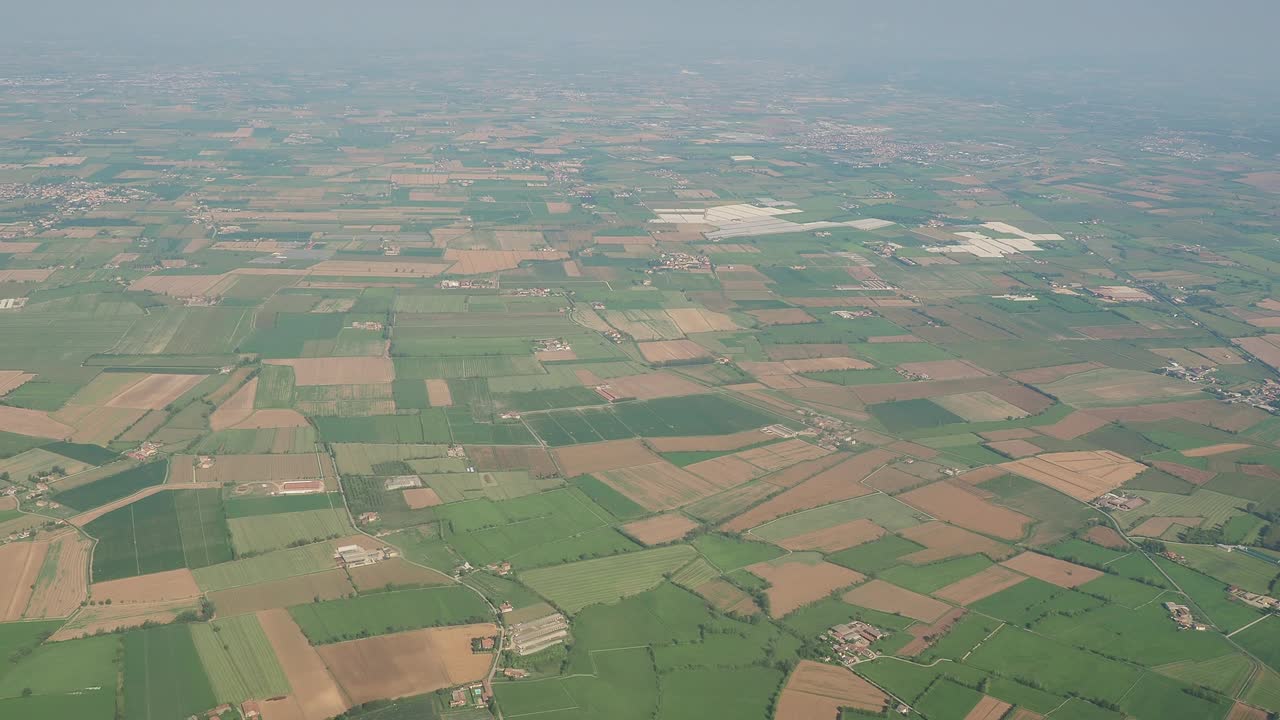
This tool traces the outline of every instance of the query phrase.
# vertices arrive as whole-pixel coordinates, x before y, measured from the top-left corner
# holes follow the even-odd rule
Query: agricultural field
[[[306,44],[279,54],[282,13],[196,5],[175,13],[110,12],[31,21],[54,7],[7,14],[0,102],[0,718],[157,720],[204,717],[280,720],[552,720],[724,718],[802,720],[904,714],[924,720],[1260,720],[1280,711],[1280,461],[1280,257],[1276,244],[1280,136],[1265,122],[1277,85],[1265,11],[1218,13],[1187,51],[1185,16],[1148,22],[1048,7],[1039,23],[976,3],[957,13],[912,15],[913,44],[835,41],[839,28],[903,29],[892,8],[828,3],[816,13],[750,13],[644,7],[407,8],[393,24],[375,12],[315,20]],[[857,73],[816,71],[783,46],[803,36],[805,52]],[[409,52],[396,36],[421,27],[445,29]],[[196,26],[219,54],[179,41]],[[1076,41],[1083,26],[1107,31],[1094,43]]]

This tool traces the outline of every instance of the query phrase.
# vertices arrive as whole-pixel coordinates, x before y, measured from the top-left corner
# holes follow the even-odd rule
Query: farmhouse
[[[306,480],[304,481],[287,481],[279,484],[279,489],[273,494],[282,495],[301,495],[322,493],[325,489],[323,480]]]
[[[523,656],[532,654],[557,644],[563,643],[568,636],[568,623],[563,615],[556,613],[536,620],[517,624],[511,629],[511,637],[512,643],[518,655]]]
[[[1094,288],[1085,288],[1093,295],[1103,300],[1111,302],[1153,302],[1154,298],[1142,289],[1125,286],[1101,286]]]
[[[396,551],[385,547],[374,550],[367,550],[357,545],[345,545],[337,548],[334,557],[340,567],[349,568],[361,567],[375,564],[383,560],[399,555]]]
[[[1170,617],[1181,630],[1191,629],[1199,631],[1207,630],[1207,626],[1196,622],[1190,610],[1187,606],[1175,603],[1171,601],[1168,601],[1163,604],[1166,610],[1170,613]]]

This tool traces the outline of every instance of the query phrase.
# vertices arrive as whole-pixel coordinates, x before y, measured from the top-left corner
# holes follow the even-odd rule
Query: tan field
[[[14,390],[34,378],[34,374],[28,373],[21,371],[12,371],[6,370],[0,372],[0,397]]]
[[[897,496],[904,502],[930,515],[973,531],[1009,540],[1021,539],[1031,519],[1024,515],[1000,506],[990,503],[950,482],[938,482]]]
[[[773,436],[763,434],[758,430],[748,430],[737,433],[726,435],[673,437],[651,438],[646,441],[648,445],[658,452],[713,451],[728,451],[763,442]]]
[[[904,656],[913,657],[918,655],[929,647],[938,639],[946,635],[955,624],[963,617],[966,612],[963,608],[952,608],[936,621],[930,624],[917,623],[911,626],[907,632],[914,637],[898,653]]]
[[[897,366],[904,371],[920,375],[924,375],[933,380],[954,380],[986,377],[989,373],[977,367],[966,361],[957,359],[904,363]]]
[[[947,604],[881,580],[872,580],[843,594],[842,599],[846,602],[879,611],[899,614],[925,622],[934,623],[951,609]]]
[[[781,309],[766,309],[749,311],[748,314],[756,318],[763,326],[817,323],[817,319],[801,308],[783,308]]]
[[[112,632],[139,627],[147,623],[166,624],[173,622],[180,613],[199,609],[195,599],[153,603],[139,603],[115,605],[98,605],[81,608],[70,620],[51,637],[54,642],[89,636],[102,632]]]
[[[794,373],[806,373],[845,370],[864,370],[874,368],[872,364],[859,359],[848,357],[824,357],[816,358],[786,360],[782,361],[787,370]]]
[[[106,402],[107,407],[116,407],[151,410],[164,408],[205,378],[200,375],[172,374],[149,374]]]
[[[812,460],[802,462],[779,471],[765,477],[763,481],[778,488],[785,488],[792,487],[850,458],[849,453],[837,452]]]
[[[744,617],[759,613],[760,609],[751,596],[725,580],[717,579],[698,586],[694,591],[722,611]]]
[[[1168,419],[1179,419],[1210,426],[1230,432],[1240,432],[1268,418],[1268,414],[1259,409],[1239,404],[1227,405],[1214,399],[1159,403],[1151,405],[1092,409],[1091,413],[1105,419],[1126,422],[1150,422]]]
[[[1181,451],[1185,457],[1209,457],[1245,449],[1249,448],[1254,446],[1243,443],[1222,443],[1203,447]]]
[[[115,604],[162,602],[197,598],[201,593],[190,570],[181,569],[92,584],[89,588],[90,597],[99,602],[110,601]]]
[[[872,489],[860,483],[880,466],[894,459],[894,453],[880,449],[873,449],[851,457],[836,465],[822,471],[737,517],[724,525],[725,529],[735,532],[741,532],[787,514],[842,500],[850,499],[871,493]]]
[[[144,291],[180,297],[209,296],[214,288],[225,280],[225,275],[151,275],[133,281],[129,289],[133,291]]]
[[[1071,440],[1105,426],[1110,421],[1082,411],[1076,411],[1056,423],[1036,428],[1043,434],[1062,440]]]
[[[565,477],[573,477],[583,474],[660,462],[661,458],[652,452],[640,440],[616,440],[597,443],[571,446],[554,450],[554,456]]]
[[[415,586],[451,584],[453,581],[446,575],[438,571],[416,565],[402,558],[392,558],[372,565],[349,569],[349,573],[356,588],[361,591],[382,589],[389,584],[397,586]]]
[[[377,699],[389,699],[425,693],[485,678],[494,657],[489,654],[474,654],[471,650],[470,638],[496,635],[499,629],[492,623],[440,628],[431,628],[320,646],[316,650],[352,702],[359,704]],[[404,668],[413,668],[413,672],[405,672]]]
[[[678,513],[668,513],[622,525],[621,530],[644,545],[655,545],[670,542],[681,538],[694,529],[698,527],[698,523]]]
[[[55,563],[55,572],[43,573],[38,577],[23,616],[27,618],[44,618],[65,617],[76,611],[86,596],[89,571],[89,555],[92,544],[78,533],[65,533],[50,541],[44,561]]]
[[[912,564],[926,564],[952,557],[981,553],[996,561],[1009,557],[1016,552],[1012,547],[961,528],[938,522],[930,522],[903,529],[900,535],[925,547],[927,549],[906,555],[901,559]]]
[[[741,459],[735,455],[727,455],[691,464],[685,467],[686,471],[712,483],[727,483],[733,485],[741,484],[749,481],[764,474],[763,470]]]
[[[1103,573],[1099,571],[1045,555],[1031,552],[1025,552],[1017,556],[1003,562],[1004,566],[1016,571],[1061,587],[1074,588],[1100,577]]]
[[[1172,527],[1176,525],[1191,528],[1196,528],[1201,526],[1205,519],[1201,517],[1187,516],[1180,516],[1174,517],[1167,516],[1163,517],[1150,517],[1127,532],[1132,536],[1149,537],[1156,538],[1160,537]]]
[[[739,328],[728,315],[699,308],[679,308],[666,310],[666,313],[676,325],[682,333],[691,334],[708,332],[731,331]]]
[[[880,712],[889,705],[889,698],[875,686],[844,668],[808,660],[800,660],[779,697],[777,708],[774,716],[776,720],[816,720],[837,718],[843,708],[853,708],[874,713]]]
[[[0,269],[0,282],[24,283],[27,282],[44,282],[55,272],[51,269]]]
[[[977,705],[965,716],[964,720],[1001,720],[1008,712],[1012,706],[1010,704],[998,699],[984,695]]]
[[[800,439],[791,439],[761,447],[742,451],[733,455],[767,472],[771,472],[806,461],[818,459],[829,455],[831,451]]]
[[[816,550],[826,553],[835,552],[868,542],[882,537],[886,531],[870,520],[860,518],[839,525],[794,536],[778,542],[781,547],[795,551]]]
[[[929,482],[916,475],[911,474],[892,466],[885,466],[873,473],[864,483],[887,494],[896,494],[910,488]]]
[[[560,473],[548,452],[542,447],[467,445],[465,449],[467,455],[479,471],[526,470],[536,477],[549,477],[559,475]]]
[[[329,358],[302,358],[275,360],[265,360],[267,364],[286,366],[292,367],[295,373],[295,383],[300,386],[390,383],[394,380],[394,367],[390,358],[380,357],[331,357]]]
[[[19,620],[27,606],[32,594],[32,587],[35,583],[49,548],[47,542],[14,542],[0,545],[0,576],[6,579],[0,586],[0,620],[5,622]]]
[[[217,407],[210,417],[210,425],[213,430],[218,431],[230,428],[246,420],[253,414],[255,397],[259,380],[257,376],[241,387],[230,397]]]
[[[392,262],[376,261],[350,261],[326,260],[309,267],[309,274],[317,276],[352,277],[379,277],[411,279],[437,276],[451,267],[447,264],[396,260]]]
[[[962,579],[935,591],[932,595],[957,605],[966,606],[1013,586],[1027,578],[1000,565],[994,565],[974,575]]]
[[[1042,448],[1028,441],[1019,439],[1011,440],[997,441],[986,443],[987,447],[1007,457],[1018,459],[1042,452]]]
[[[1099,525],[1091,528],[1084,536],[1086,540],[1095,544],[1113,549],[1129,550],[1131,546],[1124,537],[1110,526]]]
[[[779,361],[814,358],[837,357],[847,357],[849,351],[848,346],[843,344],[790,344],[786,345],[769,345],[764,348],[767,356],[772,361]]]
[[[59,440],[68,438],[75,433],[75,429],[52,418],[45,412],[9,406],[0,405],[0,431]]]
[[[709,392],[709,388],[677,375],[662,371],[653,373],[618,377],[609,379],[604,382],[615,395],[643,400],[698,394]]]
[[[728,487],[701,478],[664,460],[659,462],[596,472],[598,478],[645,508],[654,511],[669,510],[715,494]]]
[[[410,488],[402,491],[403,497],[410,509],[419,509],[441,505],[443,501],[434,489],[428,488]]]
[[[209,593],[208,597],[215,605],[219,618],[312,602],[316,596],[323,600],[339,598],[353,592],[354,588],[344,570],[337,569],[308,574],[270,582],[244,586]]]
[[[1009,377],[1021,382],[1034,385],[1049,383],[1079,373],[1099,369],[1105,366],[1092,361],[1039,368],[1009,373]]]
[[[1122,485],[1145,470],[1145,466],[1115,452],[1102,450],[1055,453],[1049,453],[1001,464],[1004,469],[1040,483],[1082,501],[1089,501]]]
[[[862,581],[865,577],[858,572],[823,561],[817,553],[795,553],[776,560],[749,565],[745,569],[771,584],[765,591],[769,599],[769,612],[772,618],[780,618],[801,607],[824,597],[837,589]]]
[[[273,429],[307,427],[309,423],[305,417],[295,410],[287,409],[267,409],[255,411],[246,419],[234,425],[231,429]]]
[[[932,399],[935,403],[970,422],[987,422],[1026,417],[1028,413],[1022,409],[1007,402],[987,392],[981,391],[944,396]]]
[[[1227,717],[1227,720],[1267,720],[1269,714],[1264,710],[1246,704],[1241,701],[1236,701],[1233,706],[1231,711]]]
[[[334,478],[336,472],[329,457],[319,453],[304,453],[300,454],[257,454],[213,456],[213,466],[206,468],[195,467],[195,456],[185,455],[175,455],[170,466],[171,482],[183,483],[190,482],[220,485],[224,483],[240,483],[250,479],[256,482],[282,482],[296,480]]]
[[[640,342],[637,346],[645,360],[650,363],[659,364],[696,360],[710,357],[710,353],[704,348],[689,340],[658,340],[660,341]]]
[[[561,251],[467,250],[447,249],[444,258],[455,262],[447,270],[455,275],[475,275],[515,269],[524,261],[563,261],[569,259],[568,253]]]
[[[453,405],[451,393],[447,380],[441,379],[425,379],[425,383],[429,401],[430,407],[449,407]]]
[[[306,638],[284,609],[272,609],[258,612],[257,617],[271,644],[306,720],[325,720],[343,712],[354,703],[349,701],[320,656],[308,643]]]

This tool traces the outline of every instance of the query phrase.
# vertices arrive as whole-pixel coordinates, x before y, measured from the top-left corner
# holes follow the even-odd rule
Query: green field
[[[488,620],[491,614],[483,599],[468,588],[456,585],[414,589],[378,593],[291,607],[289,612],[312,644],[325,644],[428,627],[474,623]]]
[[[168,465],[167,460],[159,460],[127,470],[57,494],[57,501],[69,507],[80,510],[88,510],[128,496],[146,487],[163,483],[167,475]]]
[[[645,648],[596,652],[591,656],[592,674],[568,678],[555,678],[531,682],[497,683],[494,688],[497,701],[505,717],[535,715],[546,720],[596,720],[603,717],[612,720],[649,720],[655,714],[658,693],[658,679],[649,653]]]
[[[197,584],[204,592],[209,592],[286,578],[330,569],[334,566],[333,556],[334,548],[333,543],[319,543],[296,548],[277,551],[258,556],[221,563],[193,570]]]
[[[555,410],[526,416],[526,421],[535,434],[549,445],[558,446],[634,437],[665,437],[698,434],[728,434],[776,423],[779,418],[716,393],[645,401],[624,402],[600,409]]]
[[[1133,405],[1193,398],[1202,394],[1201,389],[1194,384],[1156,374],[1109,368],[1078,373],[1069,377],[1043,385],[1042,389],[1066,403],[1080,408]]]
[[[688,669],[662,676],[659,717],[675,720],[699,720],[709,717],[725,717],[766,720],[770,717],[770,699],[782,682],[783,674],[776,669],[754,667],[737,669]]]
[[[1234,585],[1254,593],[1267,594],[1271,591],[1270,585],[1280,574],[1280,563],[1270,562],[1242,552],[1229,552],[1215,546],[1172,544],[1171,549],[1185,557],[1189,566],[1214,577],[1230,585]]]
[[[354,532],[345,508],[306,510],[270,515],[259,515],[228,520],[228,526],[237,555],[266,552],[334,538]]]
[[[696,552],[691,546],[677,545],[630,553],[622,556],[589,560],[548,568],[525,571],[518,576],[523,582],[567,612],[574,613],[596,603],[610,603],[656,586],[666,573],[674,572],[693,558]]]
[[[879,525],[891,531],[901,530],[921,523],[926,519],[918,516],[915,510],[887,495],[876,493],[791,514],[752,529],[749,534],[759,538],[772,541],[781,540],[814,530],[824,529],[857,519],[872,519]]]
[[[162,491],[104,515],[85,525],[85,532],[99,540],[93,555],[93,578],[95,582],[186,567],[200,568],[232,560],[232,552],[219,490]]]
[[[255,615],[248,614],[203,624],[191,625],[191,633],[195,647],[218,702],[239,703],[247,699],[272,697],[289,694],[290,685],[274,654],[273,650]]]
[[[926,399],[915,399],[874,405],[869,408],[872,415],[891,432],[901,432],[964,423],[964,419],[935,403]]]
[[[201,713],[217,705],[213,690],[205,673],[189,627],[179,624],[128,632],[124,638],[124,715],[129,720],[170,720]]]

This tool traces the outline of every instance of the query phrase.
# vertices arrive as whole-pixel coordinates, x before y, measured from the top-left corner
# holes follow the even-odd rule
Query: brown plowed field
[[[915,443],[903,440],[897,440],[885,446],[889,449],[901,454],[909,455],[926,460],[936,457],[939,453],[937,450]]]
[[[908,629],[909,634],[914,637],[899,652],[902,656],[913,657],[918,655],[947,634],[956,623],[963,617],[966,612],[963,608],[952,608],[933,624],[915,624]]]
[[[298,699],[292,695],[259,701],[259,707],[263,717],[273,720],[308,720]]]
[[[754,429],[727,435],[650,438],[646,440],[647,444],[658,452],[729,451],[766,441],[772,437]]]
[[[666,461],[615,469],[595,473],[596,477],[647,509],[655,511],[669,510],[715,494],[730,486],[721,486],[692,474]]]
[[[0,546],[0,577],[5,579],[0,585],[0,621],[15,621],[20,619],[32,595],[32,586],[36,581],[49,547],[47,542],[12,542]]]
[[[849,458],[839,464],[822,471],[726,523],[724,528],[733,532],[741,532],[787,514],[842,500],[854,498],[874,492],[860,482],[881,466],[896,457],[894,453],[881,449],[873,449]]]
[[[1269,716],[1266,711],[1246,704],[1240,701],[1236,701],[1233,706],[1226,720],[1266,720]]]
[[[656,463],[663,459],[650,451],[640,440],[616,440],[598,443],[578,445],[557,449],[554,453],[557,462],[565,477],[570,477],[602,471]]]
[[[745,569],[770,583],[770,587],[765,591],[769,599],[769,614],[775,618],[780,618],[801,607],[824,597],[837,589],[857,583],[864,579],[863,575],[855,571],[823,561],[820,555],[807,553],[786,555],[776,560],[749,565]]]
[[[75,432],[75,428],[53,419],[45,412],[3,405],[0,405],[0,431],[24,435],[49,438],[59,440],[70,437]]]
[[[923,485],[926,481],[919,477],[905,472],[895,467],[885,466],[873,473],[866,481],[867,485],[888,494],[894,494],[916,486]]]
[[[1015,550],[1010,546],[958,527],[939,522],[931,522],[902,529],[899,534],[912,541],[923,546],[927,549],[906,555],[900,559],[913,564],[926,564],[952,557],[981,553],[996,561],[1004,559],[1014,554]]]
[[[843,344],[790,344],[788,345],[769,345],[765,347],[766,356],[771,360],[776,361],[826,357],[848,357],[849,350],[848,346]]]
[[[1003,562],[1004,566],[1021,573],[1066,588],[1074,588],[1102,576],[1103,572],[1033,552],[1025,552],[1017,556]]]
[[[764,481],[776,487],[792,487],[825,470],[845,461],[851,457],[848,453],[838,452],[817,459],[799,463],[765,477]]]
[[[267,364],[293,367],[296,385],[301,386],[314,386],[356,384],[374,384],[389,383],[394,380],[394,367],[390,358],[382,357],[326,357],[265,360]]]
[[[1012,706],[1010,704],[998,699],[984,695],[977,705],[965,716],[964,720],[1001,720]]]
[[[230,428],[248,419],[253,414],[254,402],[259,379],[255,377],[239,389],[210,415],[210,425],[213,430],[218,431]]]
[[[1000,565],[993,565],[976,574],[955,582],[938,590],[933,593],[936,597],[961,606],[966,606],[1002,591],[1023,581],[1026,577]]]
[[[528,470],[530,474],[536,477],[552,477],[560,474],[549,453],[541,447],[467,445],[464,450],[478,471]]]
[[[1202,485],[1214,479],[1218,473],[1210,470],[1205,470],[1167,461],[1156,461],[1151,464],[1158,469],[1194,484]]]
[[[343,712],[354,703],[349,702],[320,655],[308,643],[306,638],[284,609],[272,609],[258,612],[257,617],[289,682],[293,695],[297,699],[306,720],[325,720]]]
[[[843,594],[842,599],[846,602],[884,612],[900,614],[924,622],[932,623],[937,621],[952,608],[947,604],[881,580],[872,580]]]
[[[1085,534],[1084,539],[1100,546],[1113,549],[1126,550],[1131,548],[1130,544],[1113,528],[1109,526],[1099,525],[1093,527]]]
[[[665,310],[667,314],[683,334],[690,334],[710,332],[731,331],[739,328],[729,315],[694,307],[696,308],[678,308]]]
[[[1206,399],[1126,407],[1090,409],[1091,413],[1105,419],[1126,422],[1151,422],[1169,419],[1182,419],[1231,432],[1240,432],[1270,417],[1265,411],[1239,404],[1228,405],[1214,399]]]
[[[403,498],[410,509],[419,509],[437,506],[443,504],[443,501],[435,490],[431,488],[410,488],[402,491]]]
[[[453,405],[451,393],[447,380],[441,379],[425,379],[425,384],[430,406],[433,407],[449,407]]]
[[[646,362],[660,365],[668,363],[710,358],[710,354],[707,350],[690,340],[667,340],[659,341],[639,342],[637,346]]]
[[[1039,436],[1036,431],[1026,428],[1011,428],[1007,429],[995,430],[979,433],[980,436],[989,441],[1003,441],[1025,439],[1033,438]]]
[[[783,308],[781,309],[769,309],[748,311],[748,314],[754,317],[764,326],[817,323],[816,318],[800,308]]]
[[[832,451],[798,439],[792,439],[762,447],[738,452],[735,456],[765,471],[772,472],[802,462],[817,459],[829,455]]]
[[[282,482],[296,480],[331,478],[337,476],[329,458],[319,453],[275,454],[219,455],[211,467],[202,469],[194,466],[194,456],[182,455],[174,457],[172,474],[178,475],[180,466],[184,474],[190,468],[190,482],[220,484],[229,482],[240,483],[250,479],[256,482]]]
[[[149,410],[162,409],[204,379],[202,375],[179,374],[150,374],[117,394],[106,402],[104,406]]]
[[[698,586],[693,590],[722,611],[745,617],[757,614],[761,610],[750,595],[725,580],[717,579]]]
[[[1044,454],[1000,464],[1003,469],[1040,483],[1081,501],[1089,501],[1124,484],[1145,470],[1145,466],[1113,451],[1102,450],[1098,451],[1079,451]]]
[[[1173,526],[1178,525],[1190,528],[1198,528],[1204,522],[1204,518],[1200,517],[1183,516],[1167,517],[1150,517],[1132,529],[1128,531],[1128,535],[1135,536],[1157,538],[1161,536]]]
[[[201,593],[190,570],[183,568],[175,570],[97,583],[89,587],[90,596],[96,601],[101,602],[109,600],[114,604],[160,602],[197,598]]]
[[[708,393],[709,388],[682,377],[668,372],[659,371],[655,373],[617,377],[605,380],[603,384],[609,385],[617,396],[645,400]]]
[[[452,580],[443,573],[413,564],[402,558],[393,558],[371,565],[349,569],[349,574],[357,589],[361,591],[382,589],[389,584],[400,586],[415,586],[451,584]]]
[[[471,650],[470,638],[496,635],[499,629],[492,623],[424,629],[321,646],[316,649],[334,677],[354,703],[416,695],[483,679],[494,659],[491,654],[474,654]]]
[[[886,531],[870,520],[860,518],[825,529],[817,530],[787,538],[777,543],[781,547],[795,551],[815,550],[827,553],[835,552],[868,542],[882,537]]]
[[[986,443],[987,447],[1007,457],[1018,459],[1037,454],[1043,451],[1039,446],[1025,440],[1017,439],[1013,440],[996,441]]]
[[[696,522],[678,513],[669,513],[637,521],[624,525],[620,528],[628,535],[645,545],[657,545],[673,541],[683,537],[698,526]]]
[[[99,605],[82,608],[61,628],[51,638],[54,642],[93,635],[102,632],[111,632],[138,627],[147,623],[166,624],[173,622],[181,612],[198,610],[197,602],[193,599],[154,603],[142,603],[115,605]]]
[[[562,251],[508,251],[447,249],[444,256],[446,260],[452,260],[456,263],[448,269],[451,274],[460,275],[486,274],[499,271],[516,269],[523,261],[563,261],[569,259],[569,255]]]
[[[303,415],[293,409],[265,409],[255,411],[246,419],[234,425],[232,429],[275,429],[305,427],[309,424]]]
[[[1019,540],[1024,534],[1025,528],[1032,521],[1027,516],[988,502],[949,482],[942,481],[899,495],[899,499],[911,506],[940,519],[980,533],[1009,540]]]
[[[712,483],[728,483],[732,485],[742,484],[762,475],[766,472],[735,455],[727,455],[687,465],[684,470]]]
[[[209,593],[208,597],[215,605],[218,616],[223,617],[311,602],[317,597],[323,600],[336,599],[355,591],[344,570],[336,569],[322,572],[308,574],[270,582],[238,587]]]
[[[928,379],[945,381],[986,377],[989,373],[963,360],[953,359],[945,360],[903,363],[897,366],[900,370],[915,374],[927,376]]]
[[[1110,421],[1095,415],[1077,410],[1056,423],[1037,427],[1038,431],[1042,434],[1062,440],[1071,440],[1105,426]]]
[[[1208,457],[1245,449],[1254,446],[1244,443],[1222,443],[1203,447],[1181,451],[1183,456],[1190,457]]]
[[[44,561],[56,563],[54,572],[46,578],[38,579],[23,616],[27,618],[43,618],[64,617],[72,614],[86,597],[89,570],[88,566],[91,543],[77,533],[66,533],[51,541]]]
[[[34,378],[35,375],[18,370],[10,371],[0,371],[0,397],[14,390]]]
[[[833,720],[839,717],[843,708],[854,708],[874,713],[880,712],[888,706],[889,698],[875,686],[844,668],[802,659],[797,665],[779,698],[774,720]]]

